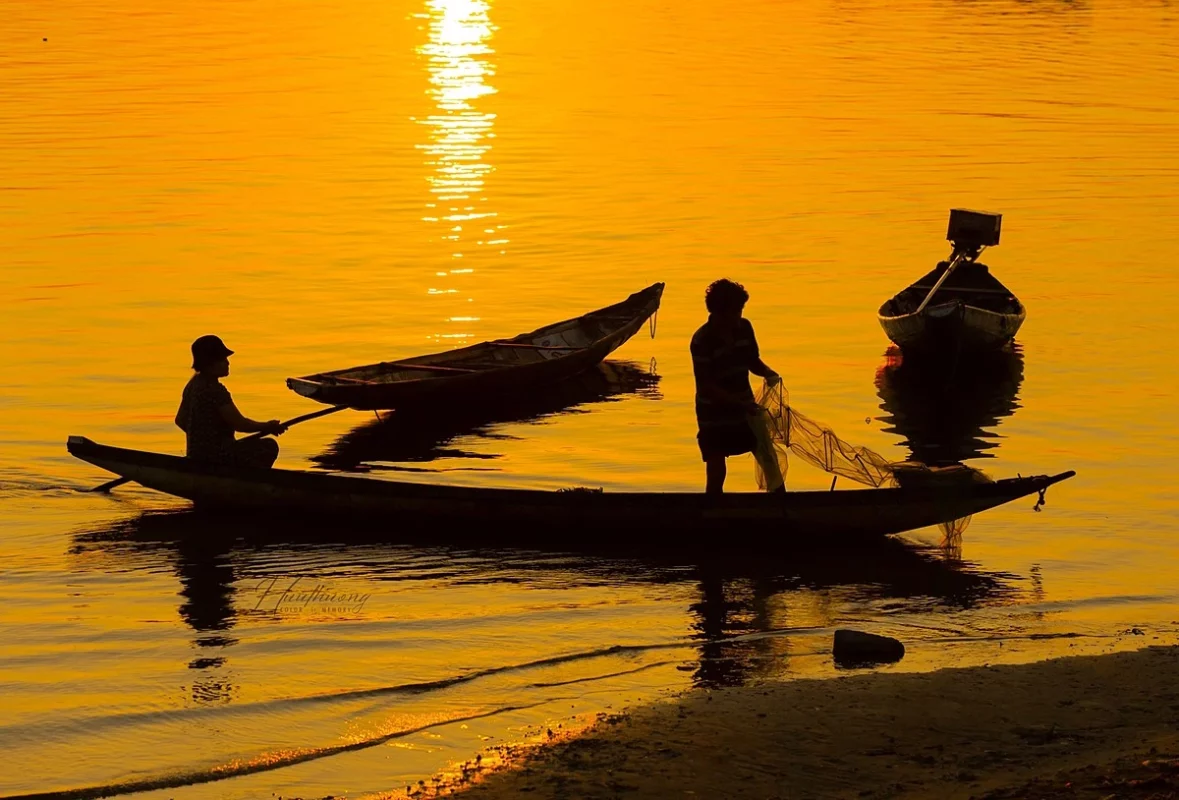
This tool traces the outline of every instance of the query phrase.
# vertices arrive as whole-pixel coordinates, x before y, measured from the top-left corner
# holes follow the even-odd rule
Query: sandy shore
[[[1179,648],[1168,647],[1101,656],[1065,658],[1028,665],[951,669],[925,674],[855,674],[832,680],[811,680],[695,693],[603,721],[583,736],[529,753],[516,768],[495,773],[459,794],[476,798],[849,797],[853,798],[1178,797],[1172,775],[1179,765],[1165,754],[1179,752]]]

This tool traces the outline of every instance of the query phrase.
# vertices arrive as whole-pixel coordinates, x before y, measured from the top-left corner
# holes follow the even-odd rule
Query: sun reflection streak
[[[428,22],[428,41],[417,50],[425,61],[429,83],[428,93],[434,101],[435,111],[425,118],[414,120],[428,129],[427,141],[416,146],[427,154],[428,180],[432,197],[422,221],[438,226],[437,240],[446,244],[447,257],[453,260],[475,255],[474,249],[489,246],[485,239],[464,243],[464,236],[482,230],[502,235],[502,226],[495,223],[496,212],[486,210],[485,183],[495,168],[488,160],[496,115],[478,107],[480,100],[497,92],[487,81],[496,73],[490,58],[494,53],[489,42],[496,29],[490,20],[488,0],[427,0],[424,17]],[[472,268],[446,270],[450,277],[473,273]],[[455,288],[431,289],[429,294],[454,294]],[[454,333],[437,338],[456,338]],[[501,245],[508,241],[500,239],[495,243]],[[478,225],[464,225],[477,220]],[[452,323],[460,318],[450,317]]]
[[[418,50],[427,60],[430,88],[438,112],[417,121],[429,128],[429,142],[417,146],[432,158],[428,163],[436,172],[428,177],[436,200],[447,202],[470,201],[482,193],[486,177],[495,168],[484,159],[489,150],[495,114],[478,111],[474,102],[497,91],[485,82],[495,71],[487,57],[494,53],[487,41],[495,30],[488,17],[488,3],[483,0],[428,0],[429,41]],[[451,222],[495,217],[495,213],[476,213],[470,205],[450,207],[450,212],[429,219]]]

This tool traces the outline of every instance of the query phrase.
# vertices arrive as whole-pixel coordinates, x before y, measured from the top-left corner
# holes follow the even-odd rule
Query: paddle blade
[[[93,493],[102,493],[109,494],[111,490],[121,485],[130,481],[130,479],[124,477],[116,479],[90,489],[85,491]]]

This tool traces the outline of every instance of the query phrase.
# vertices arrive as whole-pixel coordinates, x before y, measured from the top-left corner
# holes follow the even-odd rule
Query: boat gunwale
[[[900,296],[906,292],[915,289],[910,285],[882,303],[878,310],[878,317],[882,320],[898,320],[923,316],[932,308],[951,303],[957,303],[978,312],[998,317],[1015,317],[1026,318],[1026,307],[1020,299],[1013,294],[1009,295],[1017,310],[1013,312],[1003,312],[985,308],[970,302],[965,298],[953,298],[937,303],[931,303],[921,314],[911,311],[899,314],[892,314],[886,313],[886,308],[891,304],[897,301]]]
[[[999,318],[1018,319],[1022,322],[1026,319],[1027,313],[1021,302],[1018,312],[1012,313],[996,312],[963,302],[963,306],[978,314]],[[878,317],[881,322],[889,322],[907,319],[922,318],[927,316],[929,309],[939,306],[930,305],[919,314],[913,312],[897,315],[888,315],[884,313],[883,305],[878,313]]]

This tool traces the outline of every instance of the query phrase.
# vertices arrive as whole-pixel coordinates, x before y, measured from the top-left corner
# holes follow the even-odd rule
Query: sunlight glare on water
[[[803,0],[793,3],[503,3],[496,0],[220,0],[199,4],[0,1],[0,229],[4,248],[0,280],[0,581],[0,677],[6,700],[0,749],[21,770],[0,771],[0,795],[148,781],[164,798],[392,792],[487,747],[685,688],[834,673],[825,651],[831,629],[850,621],[906,640],[905,670],[1100,651],[1174,639],[1176,564],[1173,469],[1178,323],[1173,255],[1179,247],[1179,14],[1168,4],[1069,0]],[[559,530],[551,553],[413,544],[344,546],[349,527],[326,525],[311,544],[283,540],[289,520],[225,524],[238,543],[218,546],[183,504],[128,484],[109,497],[78,493],[111,477],[65,453],[66,436],[178,454],[184,441],[173,423],[194,337],[217,332],[236,352],[226,384],[247,416],[288,419],[316,408],[284,387],[284,378],[503,338],[616,302],[657,280],[667,282],[655,338],[641,331],[599,372],[493,412],[487,397],[455,397],[464,411],[433,427],[349,412],[302,424],[283,435],[280,468],[358,471],[375,478],[541,489],[692,490],[702,487],[688,340],[704,319],[703,289],[722,275],[745,283],[763,358],[783,375],[797,408],[889,458],[961,458],[997,477],[1078,470],[1035,514],[1030,498],[978,516],[956,548],[700,565],[671,552],[658,561],[570,554]],[[932,382],[889,353],[875,310],[947,254],[944,222],[952,206],[1003,212],[1003,242],[983,259],[1029,308],[1017,349],[993,365]],[[310,586],[367,600],[345,608],[316,600],[283,609],[263,607],[267,586]],[[831,478],[795,463],[790,489],[828,489]],[[748,457],[730,463],[729,489],[755,488]],[[231,764],[277,768],[204,783]],[[935,531],[905,540],[938,544]]]

